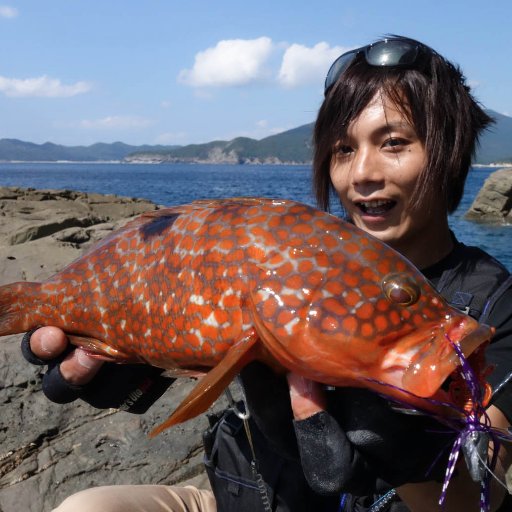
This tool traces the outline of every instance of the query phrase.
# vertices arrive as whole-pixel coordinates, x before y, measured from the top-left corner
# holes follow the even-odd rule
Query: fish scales
[[[209,405],[215,394],[251,359],[260,359],[278,370],[292,370],[325,384],[366,386],[405,398],[395,387],[423,397],[441,393],[440,385],[459,363],[445,336],[461,344],[468,355],[490,337],[492,331],[447,305],[415,267],[388,246],[338,218],[295,201],[254,198],[234,198],[222,200],[206,200],[142,215],[96,245],[80,258],[43,283],[21,283],[0,287],[0,335],[22,332],[41,325],[56,325],[71,335],[72,342],[103,358],[124,362],[142,362],[169,369],[212,369],[198,389],[182,419]],[[372,381],[382,381],[389,389]]]

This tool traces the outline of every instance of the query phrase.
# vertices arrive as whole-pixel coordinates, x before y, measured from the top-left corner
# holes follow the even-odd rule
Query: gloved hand
[[[55,403],[68,403],[80,398],[94,407],[102,409],[109,408],[118,408],[137,414],[143,413],[161,396],[174,380],[161,375],[164,370],[146,365],[104,363],[90,357],[84,352],[69,345],[63,332],[54,328],[47,327],[41,329],[36,338],[34,352],[31,346],[31,337],[35,330],[25,334],[21,343],[22,354],[29,363],[40,365],[48,365],[48,371],[43,375],[42,386],[44,394]],[[50,340],[51,347],[46,350],[41,350],[41,332]]]
[[[367,464],[378,477],[395,487],[408,483],[427,481],[432,480],[443,481],[451,448],[456,436],[456,432],[432,418],[424,415],[412,415],[394,410],[386,399],[368,390],[356,388],[340,388],[328,393],[327,408],[356,451],[363,457]]]
[[[325,410],[328,406],[325,394],[322,387],[318,384],[290,372],[288,376],[288,381],[292,407],[295,420],[294,424],[303,470],[310,487],[319,494],[339,494],[344,492],[356,495],[364,495],[372,492],[375,488],[376,478],[375,473],[356,447],[350,441],[334,417]]]
[[[289,373],[290,392],[295,419],[295,427],[303,469],[311,487],[319,493],[346,492],[353,494],[369,494],[381,480],[395,487],[408,483],[433,480],[442,481],[446,470],[447,460],[456,435],[454,431],[427,416],[415,416],[395,411],[387,400],[368,390],[356,388],[339,388],[325,393],[318,384]]]

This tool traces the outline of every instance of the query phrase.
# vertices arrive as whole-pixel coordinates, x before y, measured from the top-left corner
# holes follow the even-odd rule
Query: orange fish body
[[[415,404],[415,396],[454,401],[439,387],[460,363],[447,336],[468,355],[490,338],[492,330],[449,306],[407,260],[386,245],[348,223],[309,206],[291,201],[254,198],[236,198],[195,202],[142,215],[96,245],[72,264],[42,283],[16,283],[0,287],[0,335],[20,333],[42,325],[55,325],[70,335],[71,342],[103,358],[120,362],[140,362],[184,373],[188,370],[208,372],[179,408],[155,433],[203,412],[245,364],[258,358],[278,370],[289,370],[325,384],[337,386],[365,386]]]

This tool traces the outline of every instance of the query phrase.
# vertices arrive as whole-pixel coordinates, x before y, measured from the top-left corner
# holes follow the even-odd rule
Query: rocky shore
[[[217,147],[204,157],[176,157],[171,155],[152,153],[138,153],[125,157],[121,163],[142,164],[153,164],[176,163],[192,164],[227,165],[311,165],[311,160],[298,161],[290,160],[282,160],[275,156],[271,156],[262,158],[254,157],[241,157],[234,151],[224,152]]]
[[[0,339],[0,512],[47,512],[73,492],[96,485],[127,483],[159,483],[168,484],[190,482],[207,486],[203,471],[201,436],[207,420],[201,417],[169,430],[152,440],[147,437],[149,430],[165,419],[187,393],[193,382],[180,378],[146,414],[139,416],[113,410],[97,410],[80,401],[64,406],[53,404],[43,396],[40,386],[40,378],[44,369],[26,363],[19,350],[20,336],[7,336]],[[43,280],[77,257],[80,253],[134,215],[159,207],[145,200],[66,191],[0,188],[0,284],[26,280]]]
[[[466,219],[479,222],[494,224],[512,224],[512,168],[505,168],[493,172],[485,181],[483,186],[477,195],[470,208],[465,215]]]

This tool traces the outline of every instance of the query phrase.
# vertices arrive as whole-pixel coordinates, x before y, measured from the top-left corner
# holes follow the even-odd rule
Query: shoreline
[[[247,161],[249,162],[227,162],[209,161],[200,159],[192,161],[188,160],[164,161],[153,161],[141,159],[128,161],[122,160],[96,160],[90,161],[60,160],[51,160],[47,161],[41,160],[0,160],[0,165],[17,164],[73,164],[78,164],[82,165],[89,164],[113,164],[111,165],[120,164],[126,165],[149,164],[153,165],[168,164],[213,165],[277,165],[300,166],[310,166],[312,162],[283,161],[267,162]],[[512,168],[512,162],[502,162],[504,163],[473,164],[469,167],[476,168]]]

